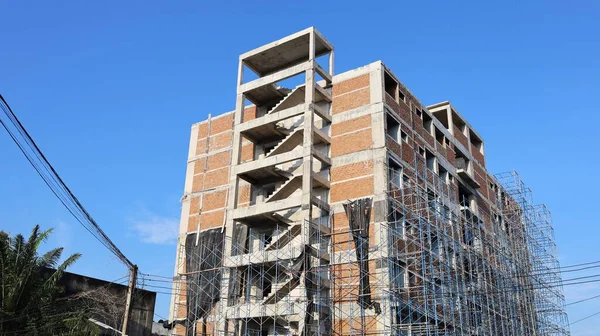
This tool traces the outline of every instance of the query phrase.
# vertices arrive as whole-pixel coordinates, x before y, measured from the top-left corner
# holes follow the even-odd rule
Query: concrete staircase
[[[265,157],[269,157],[286,152],[291,150],[302,143],[303,139],[303,129],[295,129],[283,139],[278,142],[273,149],[265,153]]]
[[[265,202],[270,202],[280,200],[289,197],[291,194],[302,186],[302,175],[295,175],[283,183],[270,194],[269,194],[265,200]]]
[[[275,125],[275,128],[279,131],[287,135],[300,126],[302,126],[304,122],[304,116],[302,115],[303,116],[296,117],[291,125],[287,125],[285,124],[289,119],[279,122]]]
[[[270,109],[267,113],[272,113],[276,112],[304,103],[305,94],[304,91],[304,86],[299,86],[292,90],[277,103],[274,107]]]
[[[301,226],[298,224],[294,224],[290,226],[286,230],[280,233],[277,237],[277,239],[272,239],[274,240],[263,249],[266,251],[273,250],[284,247],[300,234],[301,230]]]
[[[292,276],[291,278],[275,288],[268,296],[264,298],[262,304],[275,304],[286,296],[295,288],[300,284],[300,279],[296,276]]]

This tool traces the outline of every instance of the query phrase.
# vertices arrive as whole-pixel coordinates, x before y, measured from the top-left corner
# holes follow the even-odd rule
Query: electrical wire
[[[33,139],[16,116],[2,95],[0,95],[0,109],[3,111],[9,122],[6,122],[0,118],[0,122],[15,143],[46,184],[69,212],[91,235],[116,256],[130,269],[134,269],[134,264],[128,259],[101,228],[69,188],[39,148]]]
[[[599,311],[595,313],[587,316],[578,320],[575,321],[569,324],[572,325],[588,319],[595,316],[600,314],[600,311]]]
[[[596,296],[589,297],[585,299],[580,300],[566,304],[565,306],[568,306],[584,302],[600,297],[600,295],[594,295]]]

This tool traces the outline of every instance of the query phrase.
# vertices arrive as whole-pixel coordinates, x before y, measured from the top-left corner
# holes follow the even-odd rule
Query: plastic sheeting
[[[349,223],[355,245],[356,255],[358,263],[360,276],[359,285],[359,302],[363,308],[375,308],[379,313],[380,309],[380,305],[372,301],[369,279],[369,266],[368,262],[369,240],[369,228],[372,205],[372,198],[362,198],[345,203],[344,207]]]
[[[229,270],[230,274],[230,282],[228,288],[228,305],[231,306],[237,304],[242,290],[242,282],[243,272],[237,268],[232,268]],[[247,253],[246,242],[247,244],[248,226],[240,223],[235,226],[233,232],[232,256],[240,255]]]

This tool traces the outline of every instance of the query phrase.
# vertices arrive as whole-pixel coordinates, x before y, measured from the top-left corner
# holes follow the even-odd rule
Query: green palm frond
[[[42,267],[55,268],[60,260],[62,253],[63,249],[61,246],[60,248],[56,248],[49,251],[44,254],[39,260],[39,266]]]
[[[36,225],[36,227],[33,231],[38,234],[36,238],[33,242],[33,247],[37,250],[42,242],[45,242],[53,231],[54,229],[51,228],[47,230],[40,233],[39,230],[39,225]],[[32,238],[34,237],[32,231]]]
[[[59,267],[57,267],[55,272],[51,275],[45,283],[44,286],[45,288],[54,287],[60,278],[64,274],[65,270],[75,262],[81,257],[81,254],[77,253],[76,253],[67,258]]]
[[[73,254],[61,262],[63,247],[52,249],[40,256],[38,251],[42,243],[46,241],[53,229],[43,231],[36,224],[27,240],[20,234],[11,237],[0,230],[0,335],[78,335],[99,335],[99,328],[89,320],[86,310],[59,296],[63,289],[57,283],[68,267],[72,266],[82,255]]]

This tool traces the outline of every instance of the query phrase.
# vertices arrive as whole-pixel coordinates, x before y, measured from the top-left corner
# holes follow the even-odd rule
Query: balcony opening
[[[392,202],[390,202],[390,206],[392,209],[388,216],[388,224],[392,235],[398,237],[405,238],[404,225],[404,218],[403,214],[394,207]]]
[[[423,118],[423,113],[421,109],[417,108],[415,108],[415,113],[419,118]]]
[[[432,132],[433,120],[429,114],[425,112],[423,112],[423,128],[430,134],[434,133]]]
[[[400,132],[402,141],[406,143],[408,143],[408,134],[401,130]]]
[[[394,100],[397,100],[398,84],[386,71],[384,78],[384,84],[386,93],[391,96]]]
[[[457,150],[455,156],[455,165],[458,171],[462,169],[468,173],[471,173],[469,167],[470,169],[470,162],[461,152]]]
[[[428,150],[426,150],[425,155],[427,168],[430,170],[435,172],[436,163],[436,159],[435,155]]]
[[[444,168],[438,163],[437,167],[438,171],[438,175],[441,181],[445,183],[448,183],[448,171]]]
[[[442,131],[436,128],[435,129],[435,133],[436,141],[444,148],[446,148],[447,144],[447,140]]]
[[[464,182],[468,183],[470,187],[477,189],[481,187],[480,183],[477,181],[472,162],[455,146],[456,151],[455,162],[456,172],[458,176],[462,178]]]
[[[459,185],[458,192],[459,202],[460,206],[465,207],[469,207],[470,209],[471,203],[472,198],[473,200],[473,195],[470,191],[463,187],[464,186]]]
[[[405,94],[403,93],[401,89],[398,89],[398,102],[401,101],[406,102],[405,98]]]
[[[470,138],[472,147],[480,153],[483,154],[483,141],[472,131],[470,131]]]
[[[403,179],[402,168],[400,164],[389,158],[388,162],[389,172],[388,181],[394,186],[399,189],[402,188],[402,183]]]
[[[467,136],[467,130],[466,123],[461,119],[463,118],[459,117],[457,113],[453,111],[452,116],[452,120],[455,127],[458,128],[459,132],[463,134],[465,136]]]
[[[440,121],[443,126],[447,129],[449,129],[449,125],[448,118],[447,109],[442,109],[444,110],[440,110],[433,112],[432,111],[433,116]]]
[[[387,135],[388,135],[397,142],[401,142],[400,141],[401,136],[400,123],[389,114],[387,114],[386,117],[386,124],[387,126],[386,131]]]

